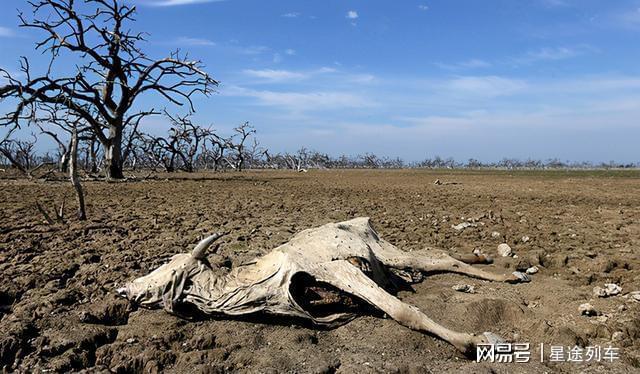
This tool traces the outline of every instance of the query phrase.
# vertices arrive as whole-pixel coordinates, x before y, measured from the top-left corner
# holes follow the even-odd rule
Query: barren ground
[[[7,371],[29,371],[202,372],[242,371],[253,372],[576,372],[636,372],[640,371],[640,303],[624,295],[640,289],[640,172],[525,172],[313,171],[302,175],[286,171],[183,175],[177,178],[120,183],[86,182],[89,222],[80,223],[70,216],[67,224],[45,225],[33,202],[38,200],[50,209],[67,195],[67,216],[75,207],[70,183],[0,179],[0,367]],[[262,315],[246,320],[215,319],[188,321],[157,310],[139,309],[114,296],[115,288],[158,267],[172,254],[189,251],[201,235],[222,229],[230,230],[215,261],[241,262],[269,251],[302,229],[360,216],[370,216],[382,237],[407,252],[429,246],[460,254],[478,248],[495,256],[497,244],[507,241],[519,257],[499,258],[485,269],[496,272],[509,272],[536,264],[540,269],[529,284],[513,285],[492,283],[450,274],[433,275],[399,297],[448,327],[469,332],[492,331],[517,342],[529,342],[533,349],[531,364],[493,364],[469,362],[443,341],[402,327],[392,320],[366,315],[334,330],[318,330]],[[621,358],[611,363],[539,363],[538,344],[571,346],[610,345],[621,348]],[[622,294],[607,298],[593,297],[592,289],[612,281],[623,288]],[[588,317],[579,315],[578,306],[588,301],[604,316]],[[480,217],[478,225],[459,232],[450,227],[470,217]],[[474,285],[478,293],[468,294],[451,290],[456,282]],[[436,179],[457,184],[434,185]]]

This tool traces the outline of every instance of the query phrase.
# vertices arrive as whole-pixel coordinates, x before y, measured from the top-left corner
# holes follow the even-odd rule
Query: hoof
[[[472,341],[463,347],[459,347],[464,354],[471,359],[477,359],[478,348],[477,347],[481,345],[492,345],[501,344],[507,342],[502,337],[494,333],[490,332],[485,332],[477,336],[474,334]]]
[[[512,283],[526,283],[531,281],[531,277],[527,274],[522,272],[514,271],[516,272],[513,272],[511,277],[507,280],[507,282]]]

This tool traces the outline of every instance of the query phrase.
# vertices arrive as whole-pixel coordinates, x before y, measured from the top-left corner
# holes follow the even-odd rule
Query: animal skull
[[[398,283],[397,273],[406,270],[424,272],[453,272],[488,280],[516,283],[530,281],[529,275],[517,272],[507,275],[494,274],[472,267],[469,263],[485,263],[491,260],[480,255],[458,260],[438,251],[403,252],[379,237],[367,218],[357,218],[345,222],[328,224],[300,232],[289,241],[266,255],[227,271],[210,266],[205,256],[206,248],[222,234],[215,234],[201,241],[191,254],[176,254],[171,261],[145,276],[137,279],[118,290],[119,294],[143,306],[150,307],[162,307],[169,312],[176,313],[176,306],[190,303],[206,314],[235,316],[256,313],[298,317],[310,320],[316,325],[334,326],[352,319],[364,304],[369,304],[408,328],[436,335],[465,353],[473,353],[477,344],[499,342],[499,337],[490,333],[479,335],[456,332],[436,323],[416,308],[401,301],[390,293]]]

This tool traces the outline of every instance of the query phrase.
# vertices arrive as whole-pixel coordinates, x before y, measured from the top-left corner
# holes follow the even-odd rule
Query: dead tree
[[[86,213],[84,197],[84,192],[82,187],[80,181],[77,170],[78,140],[78,132],[76,127],[74,127],[72,133],[71,141],[70,146],[70,152],[69,168],[68,166],[70,180],[73,186],[75,191],[78,204],[78,220],[86,220]]]
[[[233,129],[238,137],[237,143],[232,143],[231,146],[235,153],[233,160],[229,160],[228,162],[231,167],[237,171],[242,171],[245,165],[246,158],[247,156],[245,152],[245,143],[247,139],[251,136],[256,133],[255,128],[250,125],[249,122],[246,122],[241,125]]]
[[[100,147],[95,135],[91,132],[89,132],[86,137],[84,143],[83,152],[84,150],[84,169],[88,172],[94,174],[98,172],[99,170]]]
[[[35,159],[34,148],[38,138],[33,134],[31,134],[32,139],[26,140],[18,140],[6,138],[0,144],[0,151],[9,162],[13,166],[17,169],[22,172],[30,178],[32,177],[32,165],[36,162]]]
[[[169,151],[180,159],[181,163],[181,169],[188,172],[195,172],[195,162],[197,154],[201,144],[209,137],[213,135],[212,129],[202,127],[193,123],[189,117],[189,115],[185,116],[172,116],[166,113],[173,126],[170,130],[170,142],[165,142],[169,147]]]
[[[55,141],[58,146],[58,167],[60,172],[66,172],[68,168],[69,156],[70,148],[70,144],[63,142],[60,138],[59,134],[52,131],[47,130],[40,125],[37,125],[40,127],[41,133],[48,136]]]
[[[245,160],[247,167],[252,168],[256,168],[265,166],[266,160],[263,160],[262,156],[265,155],[265,151],[268,154],[267,150],[263,148],[255,137],[252,138],[251,146],[246,148],[245,153],[246,157]]]
[[[46,166],[53,164],[53,163],[45,159],[38,163],[38,158],[35,153],[35,147],[37,140],[36,134],[31,134],[31,138],[23,140],[11,139],[11,136],[17,126],[8,132],[0,142],[0,153],[7,159],[10,164],[21,172],[30,179],[34,177],[35,172]]]
[[[154,137],[148,134],[140,133],[138,135],[138,146],[141,152],[146,158],[148,160],[147,165],[150,169],[154,170],[161,164],[166,172],[171,172],[175,171],[175,154],[172,154],[168,149],[169,147],[165,144],[167,140],[161,137]]]
[[[218,135],[212,132],[211,136],[207,137],[203,143],[203,159],[205,160],[205,164],[208,160],[212,160],[214,172],[220,170],[223,166],[223,161],[226,160],[226,151],[232,148],[232,138],[225,138]],[[206,146],[208,142],[210,146]]]
[[[150,159],[154,160],[156,165],[162,164],[167,172],[172,172],[179,169],[189,172],[195,171],[197,158],[201,145],[205,144],[207,139],[215,136],[211,130],[197,125],[192,122],[189,115],[183,116],[173,116],[165,113],[171,122],[172,126],[167,137],[149,135],[139,132],[137,135],[138,146]]]
[[[28,18],[20,12],[19,17],[22,27],[39,29],[46,34],[35,48],[51,54],[48,72],[43,75],[33,77],[27,57],[21,57],[21,72],[25,79],[12,76],[7,70],[0,69],[0,74],[9,82],[0,88],[0,101],[9,98],[17,100],[16,109],[0,118],[0,125],[16,124],[35,115],[42,105],[58,105],[79,117],[89,125],[104,150],[105,171],[108,178],[123,178],[123,166],[128,154],[123,139],[126,131],[147,116],[160,113],[153,108],[140,110],[136,109],[140,98],[146,93],[156,93],[174,105],[188,105],[193,112],[192,96],[197,93],[210,94],[219,83],[202,70],[201,62],[192,60],[177,51],[162,59],[152,60],[141,51],[140,44],[144,41],[143,34],[129,31],[128,24],[134,20],[135,8],[124,4],[122,0],[84,0],[85,5],[77,6],[75,0],[39,0],[30,3],[33,9],[32,17]],[[53,66],[64,52],[81,59],[73,75],[65,77],[52,77]]]

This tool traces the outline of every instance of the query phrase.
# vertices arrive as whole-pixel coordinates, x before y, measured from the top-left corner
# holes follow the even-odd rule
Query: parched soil
[[[640,305],[628,293],[640,290],[640,174],[636,172],[528,172],[314,171],[302,174],[284,171],[162,176],[153,180],[116,183],[86,182],[89,222],[78,222],[72,215],[75,205],[70,183],[1,179],[0,197],[0,365],[5,371],[182,372],[471,372],[480,373],[509,372],[640,372]],[[360,216],[370,216],[382,237],[406,251],[435,246],[451,253],[468,253],[477,248],[495,257],[498,243],[507,242],[518,257],[497,257],[494,265],[479,265],[490,271],[504,273],[536,266],[540,269],[531,283],[514,285],[493,283],[451,274],[430,275],[412,291],[397,295],[445,326],[467,332],[493,331],[511,341],[531,344],[531,363],[476,363],[461,356],[453,347],[437,338],[404,328],[392,320],[368,314],[335,329],[321,330],[268,315],[243,319],[214,318],[188,321],[159,310],[141,309],[115,296],[115,288],[158,267],[174,254],[189,251],[202,235],[223,229],[230,232],[210,262],[236,264],[267,252],[302,229]],[[549,346],[612,346],[620,349],[620,358],[611,362],[549,362]],[[53,204],[59,205],[66,194],[66,223],[47,225],[35,206],[36,199],[53,214]],[[614,282],[622,287],[621,294],[605,298],[595,297],[592,288]],[[580,316],[578,305],[590,302],[601,316]],[[475,286],[476,294],[462,293],[451,289],[458,282]],[[459,232],[451,227],[469,219],[476,224]],[[545,343],[545,361],[540,363],[539,344]]]

